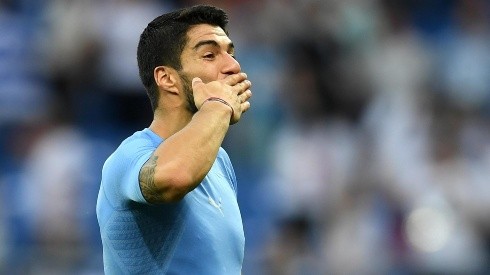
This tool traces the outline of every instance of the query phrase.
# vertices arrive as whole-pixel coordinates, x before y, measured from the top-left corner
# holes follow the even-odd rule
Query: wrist
[[[227,106],[231,112],[230,115],[230,121],[231,121],[234,115],[234,109],[230,103],[229,103],[225,100],[221,98],[217,97],[210,97],[203,101],[203,102],[201,106],[203,106],[207,103],[211,102],[215,102],[224,105],[222,106]]]

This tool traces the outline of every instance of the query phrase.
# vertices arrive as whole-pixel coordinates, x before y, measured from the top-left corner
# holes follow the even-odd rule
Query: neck
[[[154,113],[154,117],[152,122],[149,128],[158,135],[163,138],[166,139],[182,129],[191,121],[193,114],[184,108],[174,108],[170,110],[166,110],[158,108]]]

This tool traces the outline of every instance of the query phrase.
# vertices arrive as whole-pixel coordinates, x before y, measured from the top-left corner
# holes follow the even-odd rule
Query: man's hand
[[[252,92],[250,91],[251,83],[247,78],[246,73],[240,73],[231,75],[221,80],[212,81],[208,83],[203,83],[201,79],[197,77],[193,79],[192,84],[194,99],[198,111],[208,98],[215,97],[220,98],[228,103],[233,109],[233,117],[231,117],[230,124],[235,124],[240,120],[242,113],[246,112],[250,107],[250,102],[247,100],[252,96]]]

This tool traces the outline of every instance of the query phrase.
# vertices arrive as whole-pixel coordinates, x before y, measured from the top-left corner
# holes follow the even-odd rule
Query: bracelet
[[[221,98],[217,97],[210,97],[203,101],[202,105],[207,102],[210,101],[216,101],[224,104],[230,107],[231,111],[231,115],[230,120],[233,118],[234,114],[234,108],[228,102]]]

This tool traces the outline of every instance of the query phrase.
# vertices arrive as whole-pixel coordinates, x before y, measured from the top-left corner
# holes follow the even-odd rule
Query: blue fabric
[[[97,216],[100,228],[103,247],[104,269],[106,274],[240,274],[244,253],[244,235],[241,217],[236,197],[236,177],[229,158],[224,149],[220,148],[218,155],[210,171],[201,184],[177,203],[153,205],[146,202],[139,187],[138,174],[143,164],[148,160],[152,153],[163,140],[149,129],[145,129],[134,134],[121,143],[118,149],[106,160],[102,172],[102,179],[97,204]]]

